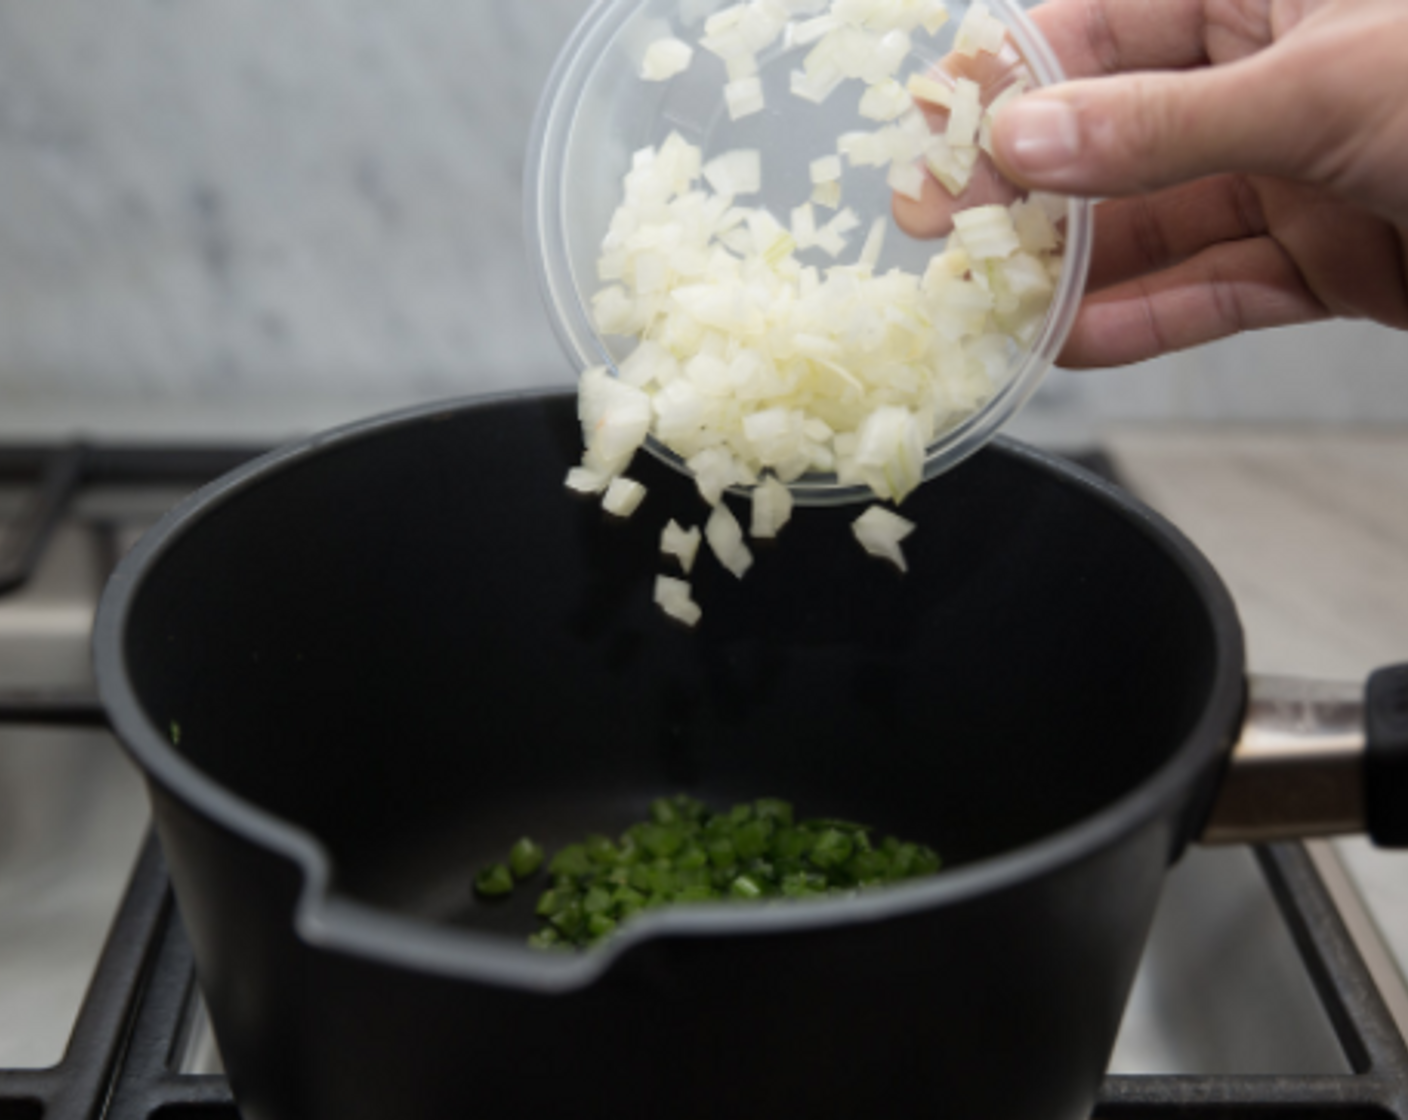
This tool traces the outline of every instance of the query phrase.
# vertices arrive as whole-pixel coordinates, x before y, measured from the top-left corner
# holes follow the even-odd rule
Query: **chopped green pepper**
[[[495,864],[479,873],[474,882],[475,890],[484,897],[495,898],[511,894],[513,887],[513,875],[505,864]]]
[[[542,866],[544,859],[544,849],[529,837],[523,837],[514,844],[509,853],[508,862],[514,879],[519,880],[527,878],[533,874]]]
[[[650,803],[649,819],[630,826],[616,839],[596,834],[559,850],[548,864],[552,884],[539,897],[535,912],[547,924],[528,940],[533,947],[559,949],[587,946],[608,937],[631,915],[661,906],[722,900],[807,899],[844,895],[937,871],[941,861],[932,849],[892,837],[873,838],[868,826],[837,819],[796,820],[791,803],[767,797],[714,814],[695,798],[661,797]],[[543,862],[542,849],[525,837],[510,851],[507,885],[492,867],[476,880],[511,891],[514,878],[531,876]]]

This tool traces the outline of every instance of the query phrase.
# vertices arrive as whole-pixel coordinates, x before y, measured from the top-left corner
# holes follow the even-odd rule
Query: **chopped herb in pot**
[[[716,814],[699,801],[682,795],[653,801],[649,819],[633,825],[615,839],[595,834],[558,850],[546,864],[550,882],[537,901],[536,912],[544,926],[528,940],[532,947],[557,949],[588,946],[608,937],[623,921],[642,910],[693,902],[815,898],[847,894],[932,874],[940,868],[940,857],[929,847],[891,837],[872,839],[872,828],[854,822],[826,819],[795,821],[791,804],[772,797],[738,805]],[[497,864],[476,878],[476,891],[487,897],[501,897],[544,864],[543,848],[526,837],[513,846],[507,865]]]
[[[542,847],[530,838],[523,837],[513,845],[508,857],[508,864],[514,880],[523,880],[534,874],[544,862],[545,854]]]
[[[475,890],[482,896],[491,898],[502,897],[511,893],[513,888],[513,874],[505,864],[495,864],[481,872],[475,879]]]

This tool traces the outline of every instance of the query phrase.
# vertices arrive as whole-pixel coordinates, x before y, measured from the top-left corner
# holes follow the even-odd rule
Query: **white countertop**
[[[1106,441],[1130,487],[1182,529],[1217,567],[1233,594],[1245,627],[1251,671],[1358,680],[1380,666],[1408,660],[1408,429],[1326,430],[1128,427],[1111,431]],[[1408,854],[1379,851],[1360,838],[1337,841],[1334,847],[1365,899],[1384,940],[1403,972],[1408,975]]]

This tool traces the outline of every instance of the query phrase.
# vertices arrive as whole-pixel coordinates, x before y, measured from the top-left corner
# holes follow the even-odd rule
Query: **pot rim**
[[[1087,858],[1142,827],[1190,792],[1207,767],[1235,738],[1245,687],[1244,637],[1232,597],[1211,564],[1175,526],[1122,489],[1071,462],[1003,436],[992,443],[992,452],[1016,458],[1077,487],[1125,517],[1156,544],[1192,583],[1209,615],[1216,646],[1214,676],[1201,712],[1179,747],[1143,782],[1092,815],[1041,839],[923,880],[844,900],[795,901],[775,906],[741,907],[724,904],[672,908],[641,915],[601,948],[585,954],[545,954],[497,934],[452,929],[340,896],[331,889],[331,854],[314,834],[231,792],[178,753],[142,711],[121,648],[129,613],[147,575],[184,536],[226,502],[324,452],[404,427],[447,421],[467,410],[548,401],[563,389],[474,396],[423,404],[353,422],[284,445],[233,470],[182,499],[145,534],[116,567],[102,595],[94,623],[92,646],[98,694],[117,737],[149,780],[226,831],[297,866],[304,880],[293,913],[294,926],[308,943],[401,968],[540,992],[564,992],[590,985],[636,946],[662,938],[801,933],[886,920],[989,895]],[[1178,836],[1170,858],[1177,856],[1186,837]]]

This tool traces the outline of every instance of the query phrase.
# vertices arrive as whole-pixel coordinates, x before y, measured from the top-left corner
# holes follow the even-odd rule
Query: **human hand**
[[[1028,187],[1107,198],[1096,207],[1094,250],[1087,292],[1060,361],[1065,366],[1094,367],[1134,362],[1248,330],[1343,316],[1408,329],[1408,4],[1403,0],[1049,0],[1031,13],[1073,81],[1027,95],[999,115],[993,133],[996,159],[1007,177]],[[896,218],[910,232],[923,233],[924,213],[896,202]]]

